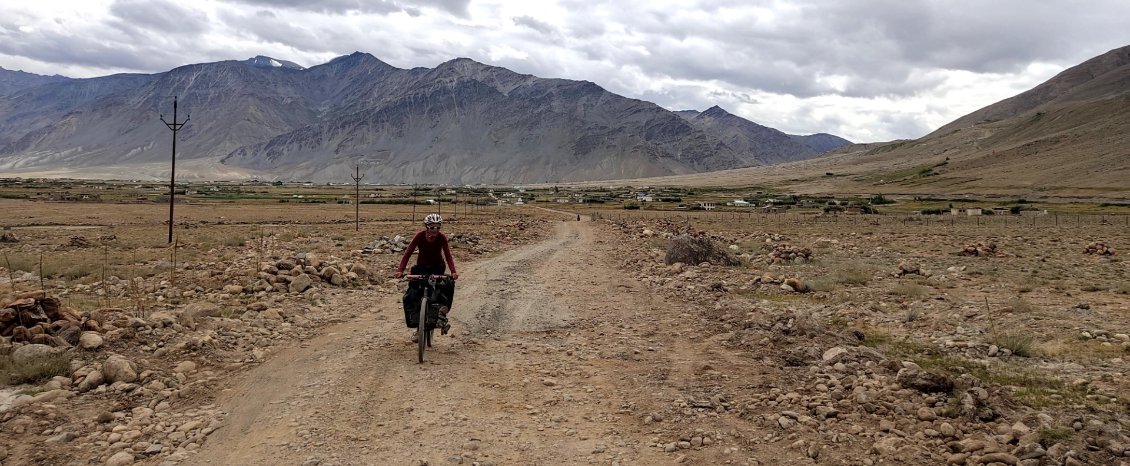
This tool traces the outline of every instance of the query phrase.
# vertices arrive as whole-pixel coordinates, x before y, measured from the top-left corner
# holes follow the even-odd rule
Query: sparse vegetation
[[[919,299],[925,296],[930,290],[926,287],[915,283],[899,283],[889,288],[888,293],[892,295],[915,299]]]
[[[1031,357],[1034,353],[1034,346],[1035,340],[1033,336],[1029,335],[1014,333],[999,333],[991,336],[989,340],[992,344],[996,345],[1001,348],[1007,349],[1017,356],[1026,357]]]
[[[18,361],[10,355],[0,355],[0,386],[25,384],[26,383],[33,384],[42,382],[53,377],[66,374],[71,358],[70,353],[62,353],[29,361]]]
[[[1021,297],[1017,297],[1009,301],[1007,307],[1010,311],[1018,313],[1025,313],[1025,314],[1033,312],[1037,310],[1036,306],[1031,302]]]

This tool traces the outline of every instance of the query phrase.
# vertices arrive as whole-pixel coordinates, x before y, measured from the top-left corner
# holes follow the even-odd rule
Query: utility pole
[[[178,103],[177,96],[174,96],[173,112],[173,122],[169,123],[160,115],[161,121],[173,132],[171,165],[170,186],[169,222],[168,237],[168,243],[173,243],[174,211],[175,187],[175,162],[177,133],[181,128],[185,124],[189,121],[190,115],[186,116],[186,120],[182,122],[178,122],[177,115]]]
[[[355,167],[355,175],[350,177],[355,181],[355,231],[359,231],[359,207],[360,203],[359,192],[359,182],[365,176],[360,174],[359,169],[359,163]]]

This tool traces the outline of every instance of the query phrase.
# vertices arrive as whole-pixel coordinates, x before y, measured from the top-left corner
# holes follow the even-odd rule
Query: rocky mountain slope
[[[679,112],[679,115],[685,118],[697,128],[723,141],[727,146],[737,148],[742,152],[770,163],[778,163],[811,158],[830,149],[851,143],[841,138],[823,139],[813,147],[804,141],[817,141],[807,136],[792,136],[775,129],[763,126],[729,113],[716,105],[704,112],[688,111]],[[830,146],[826,149],[821,150],[816,147]]]
[[[1118,48],[1066,70],[1033,89],[966,115],[919,139],[845,146],[811,160],[779,165],[731,170],[717,173],[646,181],[650,184],[732,184],[774,183],[781,187],[804,192],[995,194],[1026,197],[1063,196],[1090,198],[1130,198],[1130,102],[1130,46]]]
[[[36,86],[42,84],[53,82],[65,81],[69,79],[58,75],[52,76],[46,76],[29,73],[18,70],[10,70],[0,67],[0,96],[10,95],[27,88]]]
[[[129,173],[129,177],[166,177],[171,135],[156,116],[170,112],[172,96],[180,97],[182,119],[191,114],[192,120],[178,135],[178,176],[202,178],[248,177],[326,181],[342,180],[359,163],[375,182],[496,183],[593,180],[680,174],[764,164],[815,156],[819,151],[791,140],[789,136],[714,108],[689,121],[654,104],[613,94],[590,82],[540,78],[459,58],[432,68],[398,69],[364,53],[356,53],[307,69],[293,63],[262,56],[246,60],[189,65],[153,75],[121,75],[48,83],[0,98],[0,169],[25,172],[69,167],[69,175]]]

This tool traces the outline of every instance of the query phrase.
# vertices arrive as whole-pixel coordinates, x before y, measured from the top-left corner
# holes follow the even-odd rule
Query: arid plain
[[[1123,258],[1130,238],[1125,205],[1041,204],[1021,215],[911,215],[924,201],[896,198],[877,215],[826,213],[820,207],[769,214],[747,208],[709,211],[626,209],[620,204],[562,204],[550,190],[528,192],[533,203],[500,206],[469,195],[458,205],[361,204],[358,229],[347,188],[334,188],[278,200],[194,198],[176,207],[175,244],[167,243],[168,204],[12,199],[1,199],[0,292],[6,309],[0,415],[0,464],[593,464],[1118,464],[1129,451],[1127,359],[1130,348],[1130,268]],[[439,209],[461,270],[451,337],[440,337],[426,364],[418,365],[398,303],[403,284],[391,278],[403,239],[418,230],[415,220]],[[709,241],[735,265],[672,261],[668,256],[678,237]],[[13,332],[22,310],[58,314],[39,331]],[[52,347],[29,364],[20,350],[28,337]]]

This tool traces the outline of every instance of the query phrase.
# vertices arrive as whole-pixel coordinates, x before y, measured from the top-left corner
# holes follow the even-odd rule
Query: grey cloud
[[[336,14],[340,14],[352,11],[379,14],[387,14],[399,12],[405,12],[413,16],[420,16],[420,7],[429,7],[441,10],[458,17],[467,17],[470,0],[409,0],[403,1],[381,0],[319,0],[315,1],[305,0],[230,0],[239,3],[267,7],[275,7],[306,11]]]
[[[124,46],[118,42],[91,41],[72,35],[65,35],[53,32],[43,32],[33,35],[6,32],[0,35],[0,53],[24,57],[42,62],[89,67],[95,69],[122,69],[143,70],[166,66],[167,62],[161,58],[168,58],[165,53],[157,50],[155,54],[139,53],[137,49]]]
[[[720,79],[731,85],[805,97],[830,93],[859,97],[916,95],[932,87],[937,81],[915,77],[917,70],[946,69],[1001,73],[1020,72],[1033,61],[1039,60],[1068,65],[1106,50],[1092,50],[1081,56],[1075,38],[1093,36],[1099,31],[1117,30],[1119,18],[1091,11],[1113,11],[1114,0],[1105,0],[1109,7],[1081,9],[1066,2],[1036,2],[1005,0],[982,5],[958,7],[944,0],[843,0],[835,2],[809,0],[797,3],[799,14],[778,16],[772,23],[718,19],[706,25],[697,16],[673,14],[665,11],[630,11],[628,5],[612,16],[630,33],[628,39],[653,51],[650,56],[608,50],[623,40],[607,36],[607,29],[588,36],[574,35],[590,58],[637,66],[655,73],[683,79]],[[819,76],[842,76],[843,90],[814,83]],[[693,6],[702,11],[738,5],[742,2],[723,2]],[[577,18],[568,30],[583,29],[586,18]]]
[[[556,31],[554,27],[549,24],[527,15],[516,17],[512,18],[514,24],[527,27],[537,31],[543,34],[550,35]]]
[[[113,20],[114,26],[136,37],[143,36],[150,31],[165,34],[199,34],[208,30],[208,19],[206,15],[200,12],[185,8],[175,3],[159,0],[116,0],[110,7],[110,13],[116,18]]]

